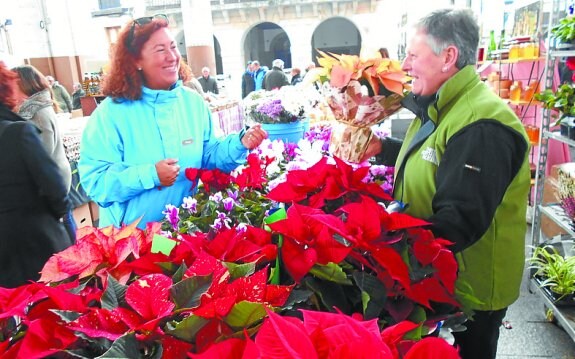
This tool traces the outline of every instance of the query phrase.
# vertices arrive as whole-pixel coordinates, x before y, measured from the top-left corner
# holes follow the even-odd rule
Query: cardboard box
[[[81,228],[87,226],[92,226],[93,224],[91,215],[90,211],[90,207],[89,203],[86,203],[74,209],[73,214],[77,227],[77,228]]]

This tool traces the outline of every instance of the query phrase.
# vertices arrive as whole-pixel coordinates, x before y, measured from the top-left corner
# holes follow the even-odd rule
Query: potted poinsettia
[[[289,164],[275,162],[265,150],[252,155],[241,170],[227,177],[217,172],[189,169],[191,183],[206,193],[186,202],[176,211],[167,208],[165,223],[150,223],[144,231],[134,224],[120,228],[84,228],[79,230],[77,244],[51,257],[44,268],[39,282],[12,289],[0,288],[0,355],[4,358],[86,357],[174,358],[251,357],[273,357],[282,352],[308,357],[336,358],[377,352],[386,358],[424,358],[430,353],[442,352],[446,358],[457,358],[456,350],[440,339],[424,337],[442,321],[445,328],[461,320],[466,298],[454,287],[457,265],[444,240],[433,238],[423,222],[400,213],[388,213],[382,204],[390,198],[379,182],[370,180],[369,167],[351,166],[336,158],[321,156],[314,162],[309,158],[299,161],[298,168],[279,175],[273,168],[290,168]],[[251,213],[246,205],[234,215],[242,218],[234,222],[221,219],[234,211],[215,194],[229,189],[238,207],[245,200],[263,204]],[[204,222],[183,218],[197,215],[188,210],[202,208]],[[269,177],[283,180],[269,186]]]

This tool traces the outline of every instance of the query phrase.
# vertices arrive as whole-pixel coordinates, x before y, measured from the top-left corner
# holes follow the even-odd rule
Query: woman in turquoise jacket
[[[111,69],[104,84],[103,91],[107,97],[91,115],[82,137],[79,168],[82,185],[91,199],[100,205],[100,227],[113,225],[117,227],[137,221],[140,228],[144,228],[148,222],[161,220],[166,204],[180,205],[184,197],[191,194],[191,184],[179,168],[217,168],[229,172],[244,162],[248,150],[258,146],[268,134],[256,125],[245,131],[222,138],[215,138],[215,130],[208,106],[199,95],[182,84],[190,78],[191,72],[181,59],[176,42],[168,29],[168,19],[164,14],[132,20],[120,33],[111,59]]]

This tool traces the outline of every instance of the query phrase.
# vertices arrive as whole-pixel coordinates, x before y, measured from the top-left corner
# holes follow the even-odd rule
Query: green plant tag
[[[264,219],[264,229],[268,231],[272,231],[267,224],[275,222],[287,218],[287,214],[285,208],[279,208],[270,215]],[[272,275],[270,279],[270,283],[277,285],[280,283],[280,253],[278,253],[274,270],[272,271]],[[283,236],[279,235],[279,239],[277,245],[278,249],[281,248],[283,240]]]
[[[166,255],[169,255],[172,249],[176,246],[177,242],[171,239],[155,234],[153,237],[152,241],[152,245],[151,252],[154,253],[162,253]]]

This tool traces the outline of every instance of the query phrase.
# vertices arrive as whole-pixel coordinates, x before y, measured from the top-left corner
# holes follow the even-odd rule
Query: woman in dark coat
[[[72,245],[61,221],[62,216],[71,208],[67,194],[68,190],[56,164],[44,149],[38,128],[32,123],[21,118],[13,112],[17,102],[15,89],[17,85],[17,75],[6,68],[5,64],[0,61],[0,154],[0,200],[0,286],[12,288],[40,278],[39,273],[50,256]]]

